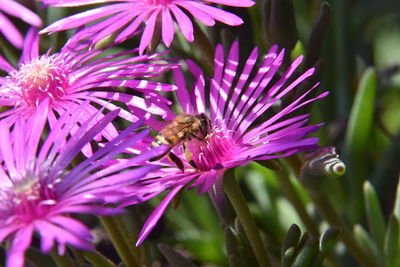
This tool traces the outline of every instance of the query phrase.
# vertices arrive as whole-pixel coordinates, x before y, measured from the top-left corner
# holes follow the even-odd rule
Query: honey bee
[[[191,159],[191,155],[190,151],[186,147],[186,142],[194,138],[201,141],[205,141],[206,136],[209,132],[210,126],[210,121],[208,117],[203,113],[195,115],[189,114],[181,114],[176,117],[173,121],[162,129],[154,139],[150,146],[152,148],[160,146],[165,145],[169,146],[169,149],[162,154],[149,160],[154,161],[162,158],[168,154],[168,158],[177,165],[177,166],[183,173],[184,167],[183,163],[179,157],[174,154],[171,150],[180,143],[182,143],[183,148],[185,155],[185,157],[191,165],[195,168],[197,168],[195,162]]]

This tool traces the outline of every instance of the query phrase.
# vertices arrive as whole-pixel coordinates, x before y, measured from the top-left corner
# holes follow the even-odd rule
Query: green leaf
[[[361,220],[363,216],[363,205],[362,184],[367,174],[367,168],[368,166],[366,157],[369,147],[370,149],[371,134],[374,123],[375,98],[377,87],[377,75],[373,68],[367,68],[364,72],[359,83],[351,111],[345,138],[345,157],[347,157],[348,175],[352,193],[350,201],[350,205],[348,211],[351,224],[354,224]]]
[[[384,247],[385,262],[387,267],[395,267],[400,266],[400,252],[399,254],[400,246],[400,224],[398,219],[396,216],[392,216],[390,219],[388,228],[386,233]]]
[[[82,251],[82,254],[85,259],[89,262],[90,262],[92,266],[105,267],[115,267],[116,265],[109,259],[99,252],[97,251]]]
[[[367,181],[365,181],[363,186],[365,205],[367,216],[368,223],[372,236],[376,242],[381,252],[383,251],[383,247],[384,243],[386,228],[386,224],[380,207],[379,200],[375,191],[371,184]]]
[[[163,244],[159,244],[158,246],[161,252],[170,264],[175,267],[195,267],[196,265],[192,263],[184,257],[179,253],[175,251],[175,250],[168,246]]]
[[[375,102],[375,98],[377,85],[377,79],[376,74],[373,68],[367,68],[364,72],[361,78],[352,108],[348,124],[345,143],[346,150],[355,155],[362,155],[366,150],[373,122],[373,118]]]
[[[291,248],[287,248],[282,256],[281,261],[281,266],[283,267],[287,267],[292,266],[292,262],[293,262],[296,255],[296,248],[294,247],[289,247]]]
[[[319,246],[320,252],[324,254],[326,253],[333,247],[336,242],[341,230],[339,227],[333,227],[329,229],[322,234],[319,241]]]
[[[292,224],[288,230],[287,234],[286,235],[282,249],[282,258],[284,258],[284,256],[287,250],[293,247],[296,247],[299,242],[299,241],[301,235],[301,231],[299,227],[295,224]]]
[[[400,218],[400,179],[399,182],[397,186],[397,190],[395,202],[393,213],[393,215],[394,215],[398,218]]]
[[[323,232],[319,240],[319,248],[320,252],[317,257],[313,263],[313,266],[323,266],[323,262],[324,258],[327,254],[332,248],[335,244],[338,238],[341,231],[342,230],[338,227],[333,227]]]
[[[308,239],[302,250],[299,252],[292,266],[295,267],[310,267],[314,257],[318,255],[319,251],[318,250],[318,241],[316,238],[312,237]]]
[[[354,236],[358,243],[367,251],[371,253],[376,257],[374,258],[380,259],[383,257],[382,256],[379,252],[377,245],[372,239],[368,233],[361,225],[357,224],[354,227]]]

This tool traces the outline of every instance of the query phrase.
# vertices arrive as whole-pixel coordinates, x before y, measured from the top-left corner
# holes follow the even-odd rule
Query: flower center
[[[14,182],[12,187],[7,189],[0,193],[1,197],[9,201],[9,207],[13,215],[10,219],[24,222],[28,222],[28,223],[37,218],[44,217],[48,213],[50,209],[56,202],[54,199],[54,190],[47,185],[43,185],[35,174],[26,174],[23,179]]]
[[[197,169],[201,171],[209,171],[215,169],[223,168],[224,162],[232,158],[232,153],[236,146],[234,141],[231,136],[230,133],[218,128],[214,128],[207,136],[205,141],[201,141],[193,138],[190,142],[187,142],[187,148],[192,154],[192,159],[196,165]]]
[[[45,55],[38,58],[34,59],[29,63],[21,65],[19,71],[11,72],[9,76],[7,76],[3,85],[2,91],[7,90],[11,97],[17,97],[28,105],[34,106],[38,104],[48,96],[51,100],[57,100],[65,95],[69,84],[68,75],[69,71],[65,67],[64,60],[57,54],[50,56]]]

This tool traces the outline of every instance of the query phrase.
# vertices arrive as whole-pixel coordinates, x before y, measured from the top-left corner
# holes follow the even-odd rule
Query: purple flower
[[[288,156],[298,152],[316,148],[317,138],[307,137],[308,134],[317,131],[320,125],[307,125],[309,114],[299,115],[295,113],[299,108],[329,94],[325,92],[314,98],[308,97],[309,93],[319,84],[314,86],[292,102],[286,104],[282,100],[296,89],[298,85],[313,74],[314,69],[310,69],[297,77],[293,74],[302,61],[302,57],[297,58],[281,76],[277,74],[281,67],[284,54],[283,50],[279,51],[274,45],[258,66],[257,62],[258,48],[253,49],[242,70],[238,70],[239,51],[237,41],[230,49],[227,59],[225,60],[222,46],[217,46],[215,55],[214,76],[210,81],[209,89],[206,89],[206,81],[199,67],[189,60],[188,66],[195,79],[193,86],[188,89],[185,84],[185,78],[180,70],[174,70],[175,81],[178,88],[176,92],[183,113],[196,115],[205,114],[209,119],[211,125],[205,138],[200,135],[195,136],[185,142],[187,154],[191,154],[191,158],[186,158],[181,144],[171,150],[182,162],[184,166],[184,172],[165,157],[155,163],[165,166],[151,173],[129,189],[142,196],[142,200],[148,199],[166,190],[171,190],[161,203],[148,219],[139,236],[138,245],[144,240],[162,215],[169,203],[178,192],[186,186],[190,188],[199,187],[199,193],[207,192],[214,184],[221,182],[225,171],[230,168],[243,165],[255,160],[266,160]],[[153,140],[148,139],[146,145],[141,145],[144,151]],[[133,201],[125,205],[136,203]]]
[[[39,105],[36,111],[28,121],[19,116],[11,131],[5,119],[0,121],[0,242],[8,240],[9,244],[7,251],[6,265],[10,267],[24,266],[24,253],[31,244],[32,236],[35,231],[40,237],[40,247],[42,252],[47,253],[57,242],[59,255],[64,253],[66,244],[85,250],[92,249],[92,237],[87,227],[79,221],[71,217],[70,213],[101,215],[111,215],[121,212],[121,208],[110,207],[105,204],[120,202],[120,189],[140,178],[156,166],[151,166],[128,168],[139,164],[156,155],[157,151],[153,150],[149,153],[128,159],[123,164],[107,165],[110,160],[120,153],[128,146],[133,145],[149,132],[142,132],[132,135],[132,131],[137,127],[138,123],[133,124],[104,147],[99,149],[89,158],[71,169],[71,163],[84,145],[91,141],[105,126],[117,116],[118,110],[110,112],[99,120],[96,118],[99,113],[93,115],[77,129],[74,136],[68,138],[68,134],[84,112],[86,102],[79,106],[73,106],[58,119],[42,143],[40,140],[46,123],[46,111],[49,107],[45,100]]]
[[[173,90],[175,86],[145,80],[141,78],[157,76],[175,65],[157,62],[159,54],[140,56],[131,56],[136,50],[128,51],[104,57],[101,50],[93,51],[87,49],[88,45],[84,43],[79,43],[72,41],[64,46],[60,52],[51,54],[50,51],[43,55],[39,55],[39,38],[36,30],[30,30],[26,37],[23,51],[17,70],[0,56],[0,69],[8,72],[8,76],[0,78],[0,105],[14,107],[0,114],[0,118],[7,118],[11,125],[15,120],[16,115],[21,114],[28,116],[33,113],[44,99],[49,99],[48,103],[47,116],[50,126],[54,125],[56,117],[61,115],[72,102],[78,104],[86,100],[90,101],[109,110],[114,110],[120,108],[110,101],[117,101],[131,108],[133,113],[123,110],[119,114],[119,116],[130,121],[135,121],[149,113],[166,116],[165,107],[170,102],[155,91]],[[79,120],[79,124],[83,122],[99,109],[93,105],[87,105]],[[109,139],[118,131],[110,124],[102,131],[102,135]],[[111,87],[124,87],[133,89],[138,93],[134,94],[111,89]],[[146,96],[141,98],[140,93]]]
[[[13,0],[1,0],[0,5],[0,31],[14,46],[18,48],[22,48],[23,42],[23,38],[21,34],[18,30],[6,16],[1,12],[4,12],[15,17],[19,18],[33,26],[39,27],[42,23],[40,18],[34,13],[30,10],[18,3]]]
[[[43,29],[40,33],[45,33],[71,29],[89,23],[98,19],[104,19],[88,27],[84,32],[90,35],[95,35],[93,42],[94,43],[114,33],[121,31],[117,36],[115,41],[120,43],[138,32],[139,27],[142,23],[146,23],[140,43],[139,50],[141,55],[150,42],[156,29],[161,31],[162,39],[166,46],[169,47],[174,37],[174,18],[186,39],[190,42],[194,40],[192,23],[185,11],[204,24],[208,26],[213,26],[216,20],[232,26],[243,24],[243,20],[231,13],[209,5],[209,4],[214,3],[230,6],[247,7],[254,5],[254,1],[248,0],[113,0],[109,1],[101,0],[41,0],[48,5],[64,7],[69,6],[80,6],[97,3],[101,3],[118,2],[116,3],[100,7],[65,18],[58,21]]]

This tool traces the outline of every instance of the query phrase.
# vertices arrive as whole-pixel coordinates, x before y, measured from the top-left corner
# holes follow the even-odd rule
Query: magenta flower
[[[144,117],[149,113],[166,116],[165,107],[170,102],[154,91],[172,90],[175,86],[144,80],[142,78],[157,76],[175,65],[157,62],[159,54],[140,56],[132,56],[134,50],[95,59],[101,55],[103,51],[89,51],[87,45],[72,41],[63,47],[60,52],[51,54],[50,51],[40,56],[38,52],[39,42],[38,33],[34,30],[30,30],[27,35],[18,69],[16,69],[0,56],[0,69],[8,72],[8,76],[0,78],[0,105],[14,107],[0,114],[0,118],[7,118],[12,124],[15,120],[16,115],[21,114],[28,116],[33,113],[44,99],[49,98],[46,116],[51,127],[55,122],[55,118],[63,114],[70,103],[78,104],[85,100],[89,100],[109,110],[119,109],[120,108],[110,101],[117,101],[130,107],[133,113],[121,110],[119,116],[130,121],[135,121],[140,117]],[[93,105],[88,105],[80,118],[79,123],[83,122],[99,109]],[[145,98],[138,95],[111,90],[110,87],[123,87],[133,89],[137,92],[145,94]],[[101,133],[109,139],[118,131],[110,124]]]
[[[0,0],[0,31],[6,38],[9,41],[17,48],[22,48],[23,42],[23,37],[19,31],[12,23],[2,12],[6,13],[12,16],[19,18],[33,26],[37,27],[41,26],[42,22],[40,18],[33,12],[22,5],[13,0]]]
[[[181,144],[171,150],[183,162],[184,172],[165,157],[156,163],[165,166],[151,173],[128,190],[134,190],[135,194],[142,194],[142,200],[146,200],[166,190],[171,190],[146,222],[139,236],[138,245],[142,242],[150,232],[165,210],[169,203],[178,192],[186,186],[190,188],[199,187],[199,193],[207,192],[215,183],[221,182],[226,169],[244,165],[255,160],[266,160],[288,156],[298,152],[316,148],[317,138],[307,137],[309,133],[317,131],[320,125],[307,125],[309,114],[299,115],[294,115],[295,110],[315,100],[326,96],[327,92],[308,100],[307,95],[319,85],[317,84],[292,102],[284,105],[281,100],[295,90],[298,85],[314,73],[314,69],[310,69],[296,78],[294,72],[301,62],[302,56],[295,60],[282,76],[276,75],[282,64],[284,53],[274,45],[263,59],[260,65],[256,65],[258,56],[257,47],[253,50],[242,70],[238,70],[238,42],[234,42],[225,61],[222,45],[216,48],[214,75],[210,82],[209,90],[205,89],[205,79],[200,69],[192,62],[188,60],[188,68],[196,78],[191,90],[185,86],[185,79],[181,71],[175,70],[175,81],[178,88],[176,92],[183,113],[196,115],[205,114],[210,121],[207,135],[203,138],[200,134],[185,142],[187,151],[191,154],[191,158],[186,158]],[[144,151],[152,141],[150,137],[146,145],[141,145]],[[272,107],[280,110],[276,112],[272,111]],[[136,200],[125,204],[134,204]],[[209,91],[209,97],[205,94]]]
[[[155,166],[128,168],[140,164],[162,151],[158,150],[129,159],[122,164],[117,164],[106,167],[107,163],[126,148],[144,137],[148,132],[142,132],[132,135],[132,131],[137,127],[138,123],[132,125],[104,147],[96,151],[92,156],[73,168],[70,168],[71,162],[80,151],[84,145],[91,141],[105,126],[117,116],[118,110],[109,113],[100,119],[96,118],[99,113],[92,116],[77,129],[74,137],[68,138],[68,134],[84,112],[86,103],[81,106],[73,106],[56,121],[52,129],[41,144],[40,140],[46,123],[46,111],[49,107],[45,100],[40,104],[30,120],[25,120],[19,116],[11,131],[6,121],[0,120],[0,243],[8,239],[6,266],[11,267],[24,266],[24,253],[31,244],[32,236],[35,231],[40,237],[40,247],[42,252],[47,253],[57,242],[59,255],[64,253],[66,244],[85,250],[92,249],[92,236],[88,228],[78,220],[71,217],[70,213],[101,215],[111,215],[121,212],[120,208],[109,207],[104,204],[120,201],[120,189],[145,175],[148,171],[153,170]]]
[[[235,15],[218,8],[208,5],[214,3],[230,6],[247,7],[254,5],[254,1],[248,0],[113,0],[109,1],[101,0],[41,0],[47,5],[63,7],[72,6],[80,6],[98,3],[106,3],[117,2],[116,4],[112,4],[100,7],[64,18],[43,29],[40,33],[46,33],[70,29],[89,23],[98,19],[104,19],[88,27],[82,33],[89,35],[95,35],[93,42],[94,43],[122,29],[114,41],[121,42],[137,33],[140,25],[146,23],[140,43],[139,50],[141,55],[150,43],[156,28],[160,30],[164,44],[169,47],[174,37],[174,18],[184,36],[190,43],[194,40],[193,31],[193,26],[191,21],[184,11],[190,14],[202,23],[208,26],[213,26],[216,20],[231,26],[239,25],[243,23],[241,19]]]

